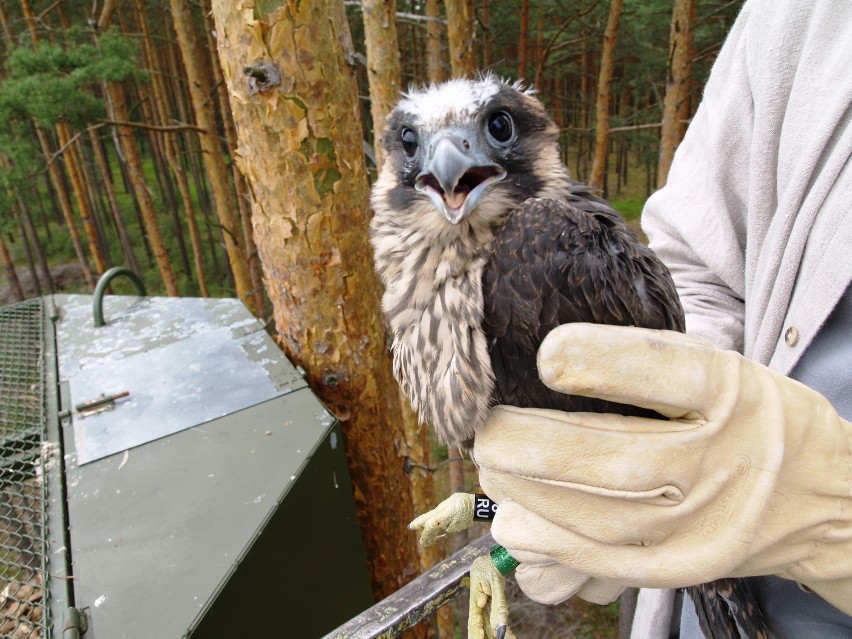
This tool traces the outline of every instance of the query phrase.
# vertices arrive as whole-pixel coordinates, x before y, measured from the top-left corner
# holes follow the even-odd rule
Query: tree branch
[[[122,126],[126,127],[165,132],[173,132],[191,130],[206,134],[206,129],[198,126],[186,124],[168,125],[153,125],[128,121],[103,120],[98,124],[88,128],[91,129],[97,128],[108,125],[115,126]]]
[[[103,120],[100,122],[90,126],[72,136],[67,142],[54,152],[44,167],[46,168],[60,156],[82,135],[89,132],[105,126],[119,126],[164,132],[177,132],[189,130],[205,133],[206,129],[193,125],[184,124],[170,125],[152,125],[127,121]]]

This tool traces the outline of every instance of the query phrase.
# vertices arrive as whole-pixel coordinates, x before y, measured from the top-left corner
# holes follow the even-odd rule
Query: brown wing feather
[[[495,235],[492,252],[483,274],[484,316],[483,329],[489,341],[492,365],[496,379],[496,402],[519,406],[615,412],[626,414],[648,414],[637,409],[586,398],[572,397],[549,390],[539,381],[535,359],[539,345],[550,330],[563,323],[584,322],[676,330],[683,331],[683,313],[667,269],[639,239],[618,214],[598,198],[573,196],[567,201],[538,198],[530,199],[510,214]]]

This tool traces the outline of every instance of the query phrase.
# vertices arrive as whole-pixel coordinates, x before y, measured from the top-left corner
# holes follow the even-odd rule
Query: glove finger
[[[668,331],[574,323],[559,326],[548,334],[538,352],[538,368],[542,381],[552,389],[566,393],[598,398],[652,409],[670,418],[683,419],[711,419],[722,385],[735,382],[729,378],[736,373],[735,354],[717,349],[703,340]]]
[[[616,582],[603,579],[591,578],[586,583],[577,593],[578,597],[586,601],[600,605],[605,605],[613,602],[628,588]]]
[[[748,546],[732,537],[726,539],[724,544],[712,543],[695,543],[695,535],[687,535],[682,538],[670,538],[657,545],[623,545],[600,542],[559,526],[512,502],[500,505],[491,530],[494,539],[517,557],[524,557],[524,551],[546,556],[592,578],[600,579],[628,586],[659,588],[681,587],[713,580],[732,572],[742,563],[750,550]],[[513,525],[522,520],[524,525]],[[510,516],[504,519],[504,512]]]
[[[525,563],[514,554],[512,555],[521,562],[515,570],[515,578],[520,588],[528,598],[536,602],[548,605],[556,605],[568,599],[577,593],[587,583],[589,576],[566,565],[555,562],[551,560],[540,563]],[[517,555],[533,554],[520,552]],[[510,553],[516,553],[513,549]]]
[[[664,506],[679,504],[697,480],[701,469],[700,460],[705,454],[706,436],[711,434],[687,425],[642,418],[586,413],[567,413],[500,406],[493,410],[488,420],[477,432],[474,454],[481,471],[500,472],[601,496]],[[501,503],[501,495],[492,488],[482,486],[491,498]],[[682,431],[664,433],[652,431],[669,425]],[[650,431],[642,432],[646,423]]]
[[[693,518],[697,509],[705,503],[700,494],[695,499],[678,506],[658,505],[651,500],[635,494],[622,498],[614,490],[605,495],[603,489],[592,486],[589,493],[584,485],[576,489],[572,486],[522,478],[506,473],[498,473],[483,468],[480,472],[480,485],[491,495],[495,495],[501,504],[495,517],[509,525],[524,527],[527,512],[533,512],[559,526],[591,539],[612,544],[628,544],[651,545],[661,543],[677,530],[694,526]]]

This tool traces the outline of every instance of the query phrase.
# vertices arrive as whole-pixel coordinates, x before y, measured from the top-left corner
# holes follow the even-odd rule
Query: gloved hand
[[[563,599],[582,589],[615,598],[623,585],[659,588],[687,586],[726,577],[774,574],[800,582],[843,611],[852,614],[852,428],[819,393],[730,351],[723,351],[699,339],[665,331],[571,323],[553,330],[539,349],[539,371],[544,383],[558,391],[601,398],[656,410],[670,420],[499,407],[476,435],[474,454],[484,491],[500,504],[491,533],[522,565],[516,572],[521,587],[532,599],[548,599],[547,588],[555,588]]]

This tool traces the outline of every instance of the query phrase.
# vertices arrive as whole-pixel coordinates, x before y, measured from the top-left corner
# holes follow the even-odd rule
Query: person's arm
[[[699,335],[724,348],[743,351],[746,209],[748,205],[750,181],[749,169],[754,111],[751,84],[749,79],[747,41],[750,17],[747,6],[733,28],[715,64],[701,104],[675,156],[666,186],[650,197],[643,212],[642,223],[651,247],[671,270],[686,314],[688,333]]]

